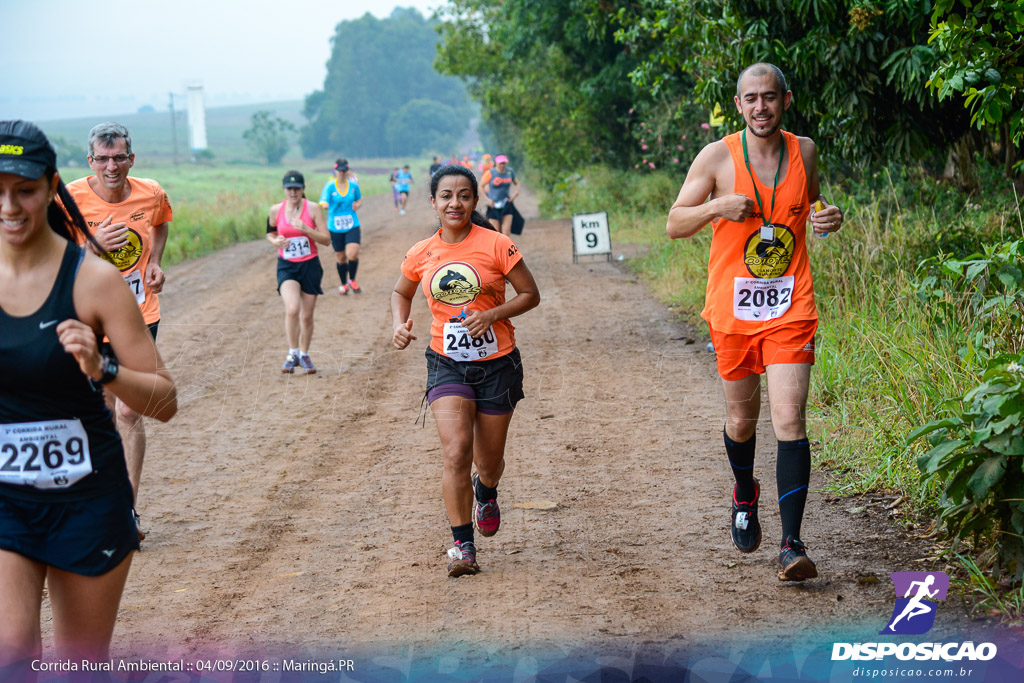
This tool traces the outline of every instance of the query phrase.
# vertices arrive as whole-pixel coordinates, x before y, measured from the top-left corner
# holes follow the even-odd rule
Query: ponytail
[[[472,223],[484,228],[497,232],[496,228],[493,225],[487,218],[474,209],[471,214],[471,219]]]
[[[89,228],[87,223],[73,198],[67,190],[63,180],[58,178],[56,198],[47,206],[47,222],[57,235],[76,243],[80,242],[78,237],[82,237],[96,248],[97,253],[103,253],[103,249],[96,240]],[[55,172],[46,171],[48,178],[52,179]]]

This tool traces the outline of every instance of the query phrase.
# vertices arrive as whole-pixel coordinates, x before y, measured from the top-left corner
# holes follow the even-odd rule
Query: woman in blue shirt
[[[362,203],[360,188],[351,175],[347,159],[338,159],[335,164],[335,177],[325,185],[318,202],[328,213],[327,224],[337,261],[336,266],[340,280],[339,293],[344,296],[350,290],[355,293],[362,293],[356,280],[361,234],[360,224],[357,212]]]

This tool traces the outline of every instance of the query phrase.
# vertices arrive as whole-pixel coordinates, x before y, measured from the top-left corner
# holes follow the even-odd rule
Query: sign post
[[[586,213],[572,215],[573,243],[574,248],[573,263],[577,263],[580,255],[605,255],[610,262],[612,250],[611,246],[607,212]]]

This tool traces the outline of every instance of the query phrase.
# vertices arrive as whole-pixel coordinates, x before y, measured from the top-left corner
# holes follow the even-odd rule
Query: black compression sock
[[[475,490],[475,496],[477,500],[485,503],[491,500],[496,500],[497,496],[497,488],[491,488],[484,485],[478,476],[476,481]]]
[[[348,262],[348,276],[349,280],[355,280],[358,266],[358,259],[350,259]]]
[[[347,281],[346,277],[347,269],[347,264],[336,263],[336,268],[342,285],[345,285]]]
[[[473,522],[457,526],[451,526],[451,528],[453,539],[461,544],[467,543],[474,543],[474,531]]]
[[[735,495],[738,502],[752,502],[756,494],[753,478],[753,468],[756,440],[756,434],[744,442],[737,442],[732,440],[723,429],[723,435],[728,458],[730,462],[736,483]]]
[[[782,525],[782,544],[789,535],[799,539],[801,524],[807,497],[811,461],[809,443],[807,439],[792,441],[778,441],[777,470],[776,475],[779,499],[780,514]]]

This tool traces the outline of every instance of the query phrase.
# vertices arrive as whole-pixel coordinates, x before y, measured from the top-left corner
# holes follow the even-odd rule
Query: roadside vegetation
[[[1021,584],[1024,567],[1024,391],[1022,387],[1022,220],[1013,186],[1024,189],[1024,56],[1019,48],[1024,16],[1015,0],[910,2],[890,0],[857,3],[823,0],[785,4],[760,0],[573,0],[561,3],[508,0],[498,7],[483,0],[450,0],[441,10],[443,43],[438,52],[438,69],[462,77],[480,106],[492,147],[501,147],[548,192],[545,205],[554,215],[608,209],[619,240],[637,241],[650,247],[636,265],[659,295],[692,318],[702,305],[709,234],[671,244],[664,236],[665,217],[690,161],[703,144],[743,126],[731,102],[738,71],[752,62],[767,61],[781,66],[796,97],[786,116],[787,129],[816,139],[826,180],[825,195],[848,211],[843,234],[810,244],[822,328],[812,395],[819,464],[835,474],[832,486],[844,495],[883,490],[899,494],[892,511],[906,527],[934,519],[937,546],[961,553],[965,581],[992,581],[997,595]]]

